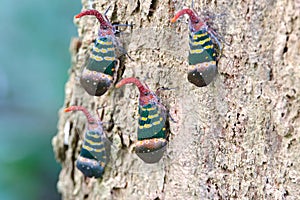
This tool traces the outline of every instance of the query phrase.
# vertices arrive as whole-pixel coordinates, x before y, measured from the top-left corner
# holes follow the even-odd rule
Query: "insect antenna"
[[[104,15],[107,16],[107,14],[110,9],[112,4],[110,4],[106,10],[105,9]]]

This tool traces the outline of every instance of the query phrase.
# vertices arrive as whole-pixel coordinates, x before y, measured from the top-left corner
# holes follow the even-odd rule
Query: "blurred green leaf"
[[[58,109],[63,105],[64,97],[64,85],[68,77],[67,71],[70,66],[69,44],[70,38],[77,35],[76,27],[73,23],[73,16],[81,10],[80,1],[40,1],[36,0],[24,1],[4,0],[1,5],[0,12],[0,26],[4,27],[0,33],[1,42],[0,55],[0,133],[1,137],[0,144],[0,199],[12,200],[19,199],[60,199],[56,189],[56,183],[59,171],[59,166],[54,159],[54,155],[52,151],[51,140],[57,131]]]

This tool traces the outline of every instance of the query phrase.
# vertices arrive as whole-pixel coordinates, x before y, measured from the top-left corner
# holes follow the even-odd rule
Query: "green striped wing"
[[[101,72],[108,75],[113,76],[114,72],[115,72],[116,62],[115,48],[113,43],[113,39],[110,37],[100,37],[96,39],[96,40],[91,53],[88,59],[87,69],[91,71]]]
[[[198,63],[208,62],[212,61],[216,61],[216,55],[214,47],[214,45],[208,32],[203,30],[201,30],[197,32],[189,35],[190,39],[189,44],[190,45],[189,58],[188,56],[189,65],[194,65]]]
[[[138,136],[138,140],[148,139],[155,138],[166,138],[166,114],[167,114],[165,109],[162,105],[158,104],[148,104],[144,106],[139,106],[139,119]]]

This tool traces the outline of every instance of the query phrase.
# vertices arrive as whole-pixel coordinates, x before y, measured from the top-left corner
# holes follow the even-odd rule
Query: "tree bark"
[[[78,137],[84,133],[86,120],[81,113],[66,114],[60,111],[59,116],[58,132],[52,141],[55,154],[62,167],[57,186],[64,199],[300,199],[300,167],[299,151],[300,117],[300,39],[300,0],[279,0],[235,1],[207,0],[195,1],[194,8],[199,14],[209,10],[215,14],[214,24],[217,30],[228,44],[224,44],[223,54],[218,63],[218,76],[208,87],[198,88],[187,81],[188,24],[184,23],[171,24],[170,19],[179,10],[185,6],[190,7],[191,2],[148,0],[114,0],[108,15],[112,22],[130,23],[134,24],[128,39],[127,35],[126,49],[132,60],[124,58],[121,65],[126,67],[122,77],[135,76],[146,82],[152,90],[162,86],[173,89],[161,92],[161,100],[170,110],[170,114],[176,122],[170,121],[170,135],[167,149],[162,160],[155,164],[146,164],[136,156],[132,149],[136,140],[137,122],[138,91],[135,86],[127,85],[120,89],[112,88],[101,97],[90,97],[82,88],[78,80],[82,66],[96,35],[95,30],[100,26],[94,17],[86,17],[74,22],[78,25],[79,39],[74,39],[71,44],[72,66],[66,88],[65,106],[74,105],[84,105],[94,114],[97,108],[106,105],[102,110],[103,118],[104,126],[106,135],[112,142],[111,157],[102,179],[86,178],[74,165],[83,141]],[[94,8],[103,13],[110,3],[95,1]],[[83,0],[83,10],[88,9],[91,4],[87,1]]]

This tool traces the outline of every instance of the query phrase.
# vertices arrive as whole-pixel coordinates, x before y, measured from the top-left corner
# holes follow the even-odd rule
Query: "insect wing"
[[[84,157],[84,156],[79,155],[79,156],[76,161],[76,167],[87,177],[93,177],[98,178],[102,177],[103,173],[104,173],[105,165],[102,164],[104,163],[99,162],[96,160]]]
[[[110,148],[111,142],[107,139],[103,133],[101,133],[94,131],[88,131],[90,132],[86,132],[85,137],[82,148],[87,150],[93,158],[101,162],[106,163],[107,163],[109,158],[110,152]]]
[[[149,104],[147,105],[142,107],[141,105],[139,108],[139,119],[138,136],[138,140],[148,139],[153,138],[166,138],[166,127],[165,129],[166,121],[166,115],[167,115],[165,107],[160,104]]]
[[[90,95],[95,96],[100,96],[104,94],[112,84],[117,66],[117,64],[115,52],[115,48],[113,43],[113,39],[110,37],[100,37],[96,39],[96,40],[85,65],[84,66],[80,80],[82,86]]]
[[[109,37],[105,37],[97,38],[90,54],[89,61],[86,67],[90,70],[104,73],[108,75],[113,76],[115,70],[116,62],[115,45],[114,47],[113,39],[110,35]]]
[[[89,177],[93,177],[97,178],[102,177],[105,168],[109,160],[110,154],[110,144],[106,138],[103,133],[102,128],[101,129],[93,130],[88,130],[85,134],[83,144],[80,153],[76,162],[76,166],[85,176]]]

